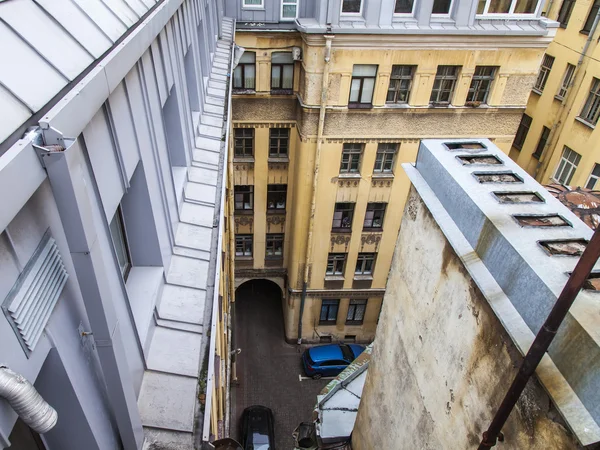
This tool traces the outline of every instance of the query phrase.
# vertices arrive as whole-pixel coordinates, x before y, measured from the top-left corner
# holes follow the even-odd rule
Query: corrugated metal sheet
[[[33,351],[42,334],[67,280],[68,276],[55,241],[47,231],[35,252],[4,302],[2,308],[21,342],[26,353]]]
[[[11,0],[0,2],[0,73],[0,143],[45,105],[63,88],[105,52],[159,0]]]

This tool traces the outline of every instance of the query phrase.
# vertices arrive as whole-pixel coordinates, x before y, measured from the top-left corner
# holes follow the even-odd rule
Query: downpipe
[[[56,425],[58,417],[56,410],[46,402],[31,383],[23,376],[14,372],[4,365],[0,365],[0,398],[4,398],[21,419],[31,428],[40,434],[46,433]]]

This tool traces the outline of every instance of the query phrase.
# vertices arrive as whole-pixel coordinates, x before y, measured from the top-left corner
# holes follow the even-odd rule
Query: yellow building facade
[[[599,32],[597,25],[599,2],[585,1],[549,2],[547,16],[562,23],[554,40],[549,46],[533,89],[510,155],[516,161],[542,184],[557,182],[565,185],[586,187],[593,189],[598,187],[596,182],[600,174],[600,137],[595,129],[600,109],[600,50],[598,46]]]
[[[409,184],[400,164],[415,161],[420,139],[435,137],[488,137],[508,154],[542,56],[553,34],[504,36],[433,34],[416,36],[409,34],[323,34],[294,31],[257,31],[238,23],[235,42],[245,50],[233,75],[233,149],[230,162],[233,169],[236,287],[251,279],[268,279],[281,286],[286,338],[289,342],[371,341],[374,337]]]

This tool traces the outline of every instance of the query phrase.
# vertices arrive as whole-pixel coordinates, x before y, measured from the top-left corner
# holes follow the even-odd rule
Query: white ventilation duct
[[[0,364],[0,398],[4,398],[10,405],[17,414],[27,425],[38,433],[42,434],[48,432],[56,425],[58,417],[56,410],[46,402],[31,383],[21,375],[16,373],[4,366]]]

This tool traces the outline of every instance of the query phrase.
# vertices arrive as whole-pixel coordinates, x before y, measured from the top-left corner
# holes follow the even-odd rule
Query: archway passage
[[[305,347],[299,347],[285,343],[283,318],[282,293],[278,285],[268,280],[260,279],[248,281],[239,286],[236,292],[233,338],[234,348],[240,348],[241,352],[236,358],[238,384],[232,386],[231,436],[241,439],[240,420],[242,412],[248,406],[261,405],[272,408],[275,420],[276,449],[294,449],[291,435],[294,429],[300,422],[310,420],[317,395],[328,381],[321,380],[308,380],[300,381],[299,376],[302,372],[301,355]]]

